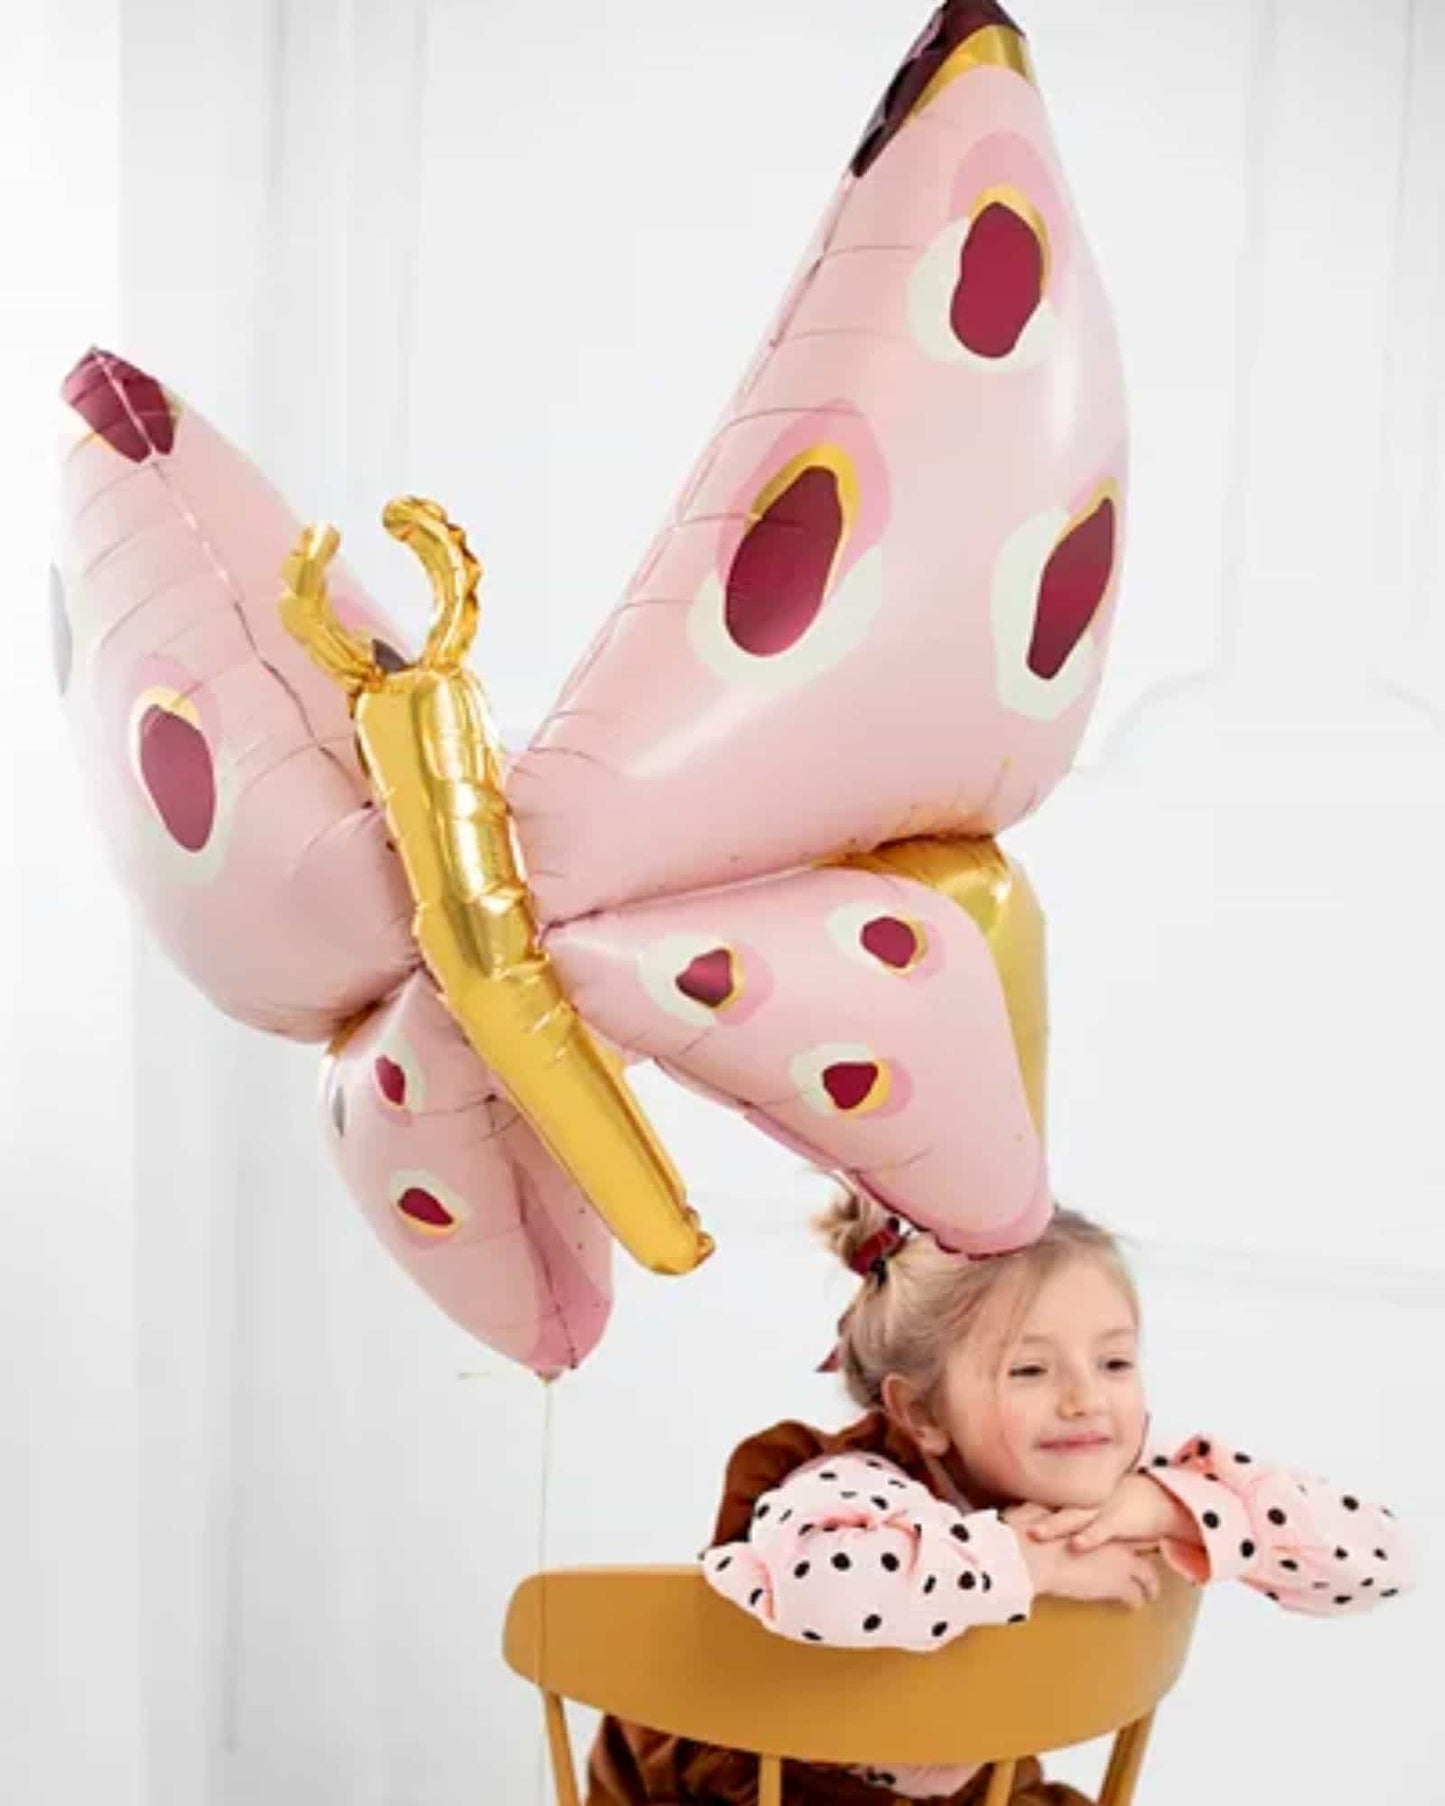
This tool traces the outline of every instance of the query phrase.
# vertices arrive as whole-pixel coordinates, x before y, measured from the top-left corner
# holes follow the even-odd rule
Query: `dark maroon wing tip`
[[[997,0],[945,0],[901,64],[870,120],[849,167],[855,178],[862,178],[892,140],[937,72],[959,46],[981,29],[1000,27],[1023,33]]]
[[[114,354],[92,346],[74,366],[62,383],[61,396],[99,437],[131,462],[143,462],[147,457],[168,455],[174,446],[175,412],[157,380]]]

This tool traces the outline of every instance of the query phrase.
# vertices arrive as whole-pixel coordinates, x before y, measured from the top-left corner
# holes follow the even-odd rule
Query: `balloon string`
[[[544,1380],[539,1495],[537,1560],[539,1588],[538,1672],[547,1687],[549,1614],[548,1607],[548,1553],[550,1484],[552,1475],[554,1422],[553,1407],[555,1380]],[[546,1806],[549,1774],[548,1740],[544,1729],[538,1740],[537,1797],[540,1806]]]

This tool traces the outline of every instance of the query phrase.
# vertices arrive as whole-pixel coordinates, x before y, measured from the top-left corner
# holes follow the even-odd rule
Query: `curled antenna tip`
[[[307,560],[325,564],[330,562],[340,546],[340,535],[335,525],[329,522],[310,525],[305,529],[300,550]]]

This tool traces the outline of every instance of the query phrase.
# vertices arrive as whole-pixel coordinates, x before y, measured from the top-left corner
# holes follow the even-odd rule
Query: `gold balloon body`
[[[477,628],[480,568],[459,531],[434,502],[406,497],[387,506],[387,531],[413,549],[427,569],[437,603],[420,659],[399,669],[383,668],[370,641],[344,627],[329,606],[325,572],[340,543],[334,528],[309,528],[285,565],[281,613],[288,630],[347,692],[362,762],[405,869],[414,903],[413,929],[427,967],[468,1042],[629,1253],[654,1272],[690,1272],[714,1247],[686,1200],[682,1180],[627,1085],[619,1061],[596,1041],[569,1002],[539,936],[502,782],[499,748],[481,685],[463,663]],[[1040,1136],[1044,1131],[1047,1027],[1043,912],[1025,874],[989,839],[919,838],[839,861],[843,866],[916,880],[956,902],[983,933],[999,973],[1028,1102]]]
[[[626,1084],[619,1065],[594,1039],[564,994],[539,937],[502,787],[499,749],[481,686],[462,663],[476,629],[479,570],[460,533],[434,503],[407,497],[388,506],[384,523],[427,567],[437,601],[431,630],[419,661],[398,671],[382,669],[369,642],[345,629],[329,607],[324,573],[339,543],[334,529],[309,529],[286,564],[282,616],[290,632],[348,693],[362,761],[404,866],[415,905],[413,927],[425,963],[468,1041],[557,1160],[636,1259],[657,1272],[683,1273],[698,1265],[713,1249],[686,1200],[681,1180]]]

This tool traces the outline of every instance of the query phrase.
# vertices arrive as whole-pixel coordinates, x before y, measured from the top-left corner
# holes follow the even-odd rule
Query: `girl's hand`
[[[1042,1543],[1031,1541],[1025,1536],[1021,1541],[1023,1557],[1037,1595],[1046,1594],[1083,1601],[1120,1603],[1134,1610],[1159,1597],[1160,1575],[1155,1561],[1143,1551],[1120,1541],[1082,1554],[1061,1542]]]
[[[1065,1542],[1071,1550],[1082,1555],[1111,1543],[1154,1545],[1166,1540],[1200,1544],[1200,1535],[1191,1513],[1148,1474],[1134,1473],[1125,1477],[1100,1507],[1066,1508],[1031,1517],[1018,1528],[1027,1539],[1043,1544]]]

